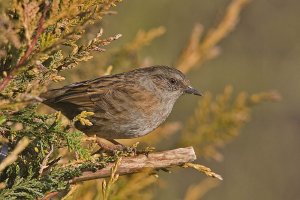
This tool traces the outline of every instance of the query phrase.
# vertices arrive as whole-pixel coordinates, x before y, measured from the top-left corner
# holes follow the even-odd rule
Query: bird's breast
[[[174,104],[174,101],[166,99],[159,95],[145,91],[141,92],[132,90],[134,91],[124,91],[114,92],[110,99],[105,99],[105,98],[98,102],[99,106],[104,109],[95,113],[91,120],[94,125],[82,131],[92,133],[104,138],[113,139],[126,139],[139,137],[148,134],[160,125],[167,118],[171,111]]]
[[[130,123],[135,125],[132,127],[139,127],[138,129],[134,130],[133,129],[131,133],[128,134],[134,134],[136,138],[137,137],[145,135],[149,133],[155,129],[162,123],[164,122],[169,115],[173,107],[174,103],[174,101],[155,96],[152,97],[147,99],[146,101],[140,102],[138,104],[136,112],[139,112],[138,117],[137,117]]]

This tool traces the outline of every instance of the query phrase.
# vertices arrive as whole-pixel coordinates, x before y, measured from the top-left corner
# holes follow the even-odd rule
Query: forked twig
[[[52,143],[51,148],[49,152],[43,160],[40,166],[39,175],[40,176],[41,176],[45,168],[46,169],[48,166],[49,159],[54,150],[53,144]]]

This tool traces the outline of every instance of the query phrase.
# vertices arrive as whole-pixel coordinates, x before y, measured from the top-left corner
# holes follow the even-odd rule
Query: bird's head
[[[164,95],[168,95],[174,97],[176,97],[176,99],[183,94],[192,94],[200,96],[202,95],[201,93],[190,85],[190,82],[185,76],[182,72],[174,68],[166,66],[152,66],[154,67],[144,68],[146,71],[146,76],[151,79],[151,81],[155,86],[157,92],[161,92],[163,96]]]

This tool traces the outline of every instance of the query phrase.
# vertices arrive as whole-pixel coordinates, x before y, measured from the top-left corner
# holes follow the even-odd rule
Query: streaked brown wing
[[[59,110],[70,119],[72,119],[82,111],[91,111],[98,114],[94,114],[93,118],[103,118],[115,117],[123,111],[127,109],[133,101],[139,97],[139,93],[136,87],[136,83],[133,81],[129,81],[124,78],[122,74],[118,74],[120,75],[107,76],[96,79],[72,84],[59,89],[48,91],[44,97],[47,99],[44,103],[57,110]],[[124,87],[125,83],[128,87]]]
[[[93,100],[92,96],[97,93],[97,96],[101,96],[106,95],[108,94],[110,90],[112,90],[111,86],[106,85],[106,87],[100,83],[104,82],[106,81],[101,81],[101,79],[98,80],[88,81],[74,84],[66,87],[66,88],[65,92],[61,95],[56,97],[55,99],[55,103],[64,103],[62,102],[74,104],[81,107],[90,107],[95,106]]]

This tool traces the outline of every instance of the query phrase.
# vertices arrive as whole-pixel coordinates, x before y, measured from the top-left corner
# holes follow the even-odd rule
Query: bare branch
[[[196,160],[196,156],[193,147],[188,147],[184,148],[180,148],[161,152],[151,153],[148,156],[144,155],[139,155],[132,157],[124,157],[120,163],[117,169],[117,174],[121,175],[130,174],[134,173],[139,172],[148,168],[158,169],[162,168],[166,168],[174,166],[179,166],[186,163]],[[79,182],[90,180],[107,177],[111,176],[111,168],[115,165],[112,163],[106,167],[95,172],[84,172],[81,176],[77,177],[69,182],[73,184]]]

